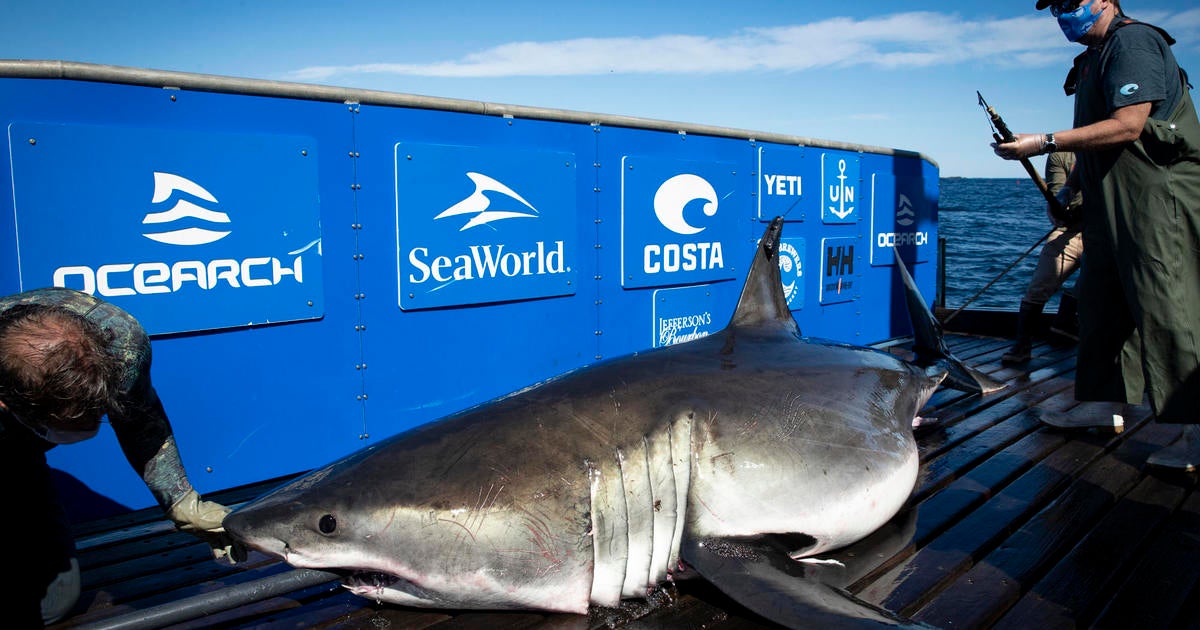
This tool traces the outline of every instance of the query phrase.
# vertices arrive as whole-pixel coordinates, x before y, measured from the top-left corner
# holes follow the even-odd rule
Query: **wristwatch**
[[[1057,151],[1058,149],[1053,133],[1046,133],[1041,149],[1041,153],[1046,154]]]

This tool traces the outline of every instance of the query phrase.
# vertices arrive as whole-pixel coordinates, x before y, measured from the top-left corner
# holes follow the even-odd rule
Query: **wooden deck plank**
[[[1142,554],[1159,527],[1184,499],[1189,489],[1177,484],[1167,483],[1154,476],[1145,476],[1134,490],[1121,499],[1113,511],[993,626],[998,629],[1022,629],[1036,625],[1040,627],[1075,627],[1088,625],[1128,571],[1126,566]]]
[[[1007,538],[1004,543],[935,597],[913,617],[917,620],[940,627],[950,620],[971,627],[987,627],[993,624],[1054,561],[1076,544],[1115,503],[1137,485],[1145,459],[1151,452],[1169,443],[1169,437],[1163,431],[1150,431],[1150,440],[1124,439],[1116,451],[1089,465],[1058,498]],[[1138,437],[1146,436],[1139,430]]]
[[[1155,535],[1152,545],[1140,555],[1139,562],[1094,623],[1095,628],[1145,628],[1196,627],[1200,622],[1200,611],[1196,607],[1200,576],[1197,570],[1200,565],[1200,495],[1193,491],[1181,509],[1172,514],[1162,532]]]
[[[1060,492],[1080,470],[1102,455],[1105,449],[1103,444],[1077,440],[1065,442],[1064,446],[1051,454],[915,554],[859,594],[864,599],[904,615],[914,614],[953,580],[967,571],[975,561],[988,553]]]

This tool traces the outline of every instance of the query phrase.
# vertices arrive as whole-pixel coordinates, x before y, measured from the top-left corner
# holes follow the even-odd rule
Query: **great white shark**
[[[732,320],[721,332],[688,342],[591,365],[392,437],[296,479],[232,512],[224,521],[225,529],[248,546],[279,556],[294,566],[338,571],[352,592],[385,603],[452,609],[538,609],[585,614],[591,605],[616,606],[624,598],[644,598],[652,588],[691,568],[750,609],[787,626],[903,624],[905,620],[858,600],[797,560],[858,542],[892,519],[910,496],[918,473],[918,453],[912,430],[918,412],[944,379],[956,387],[987,393],[1003,386],[954,359],[942,341],[941,330],[897,256],[914,328],[916,359],[910,362],[874,349],[802,337],[783,295],[777,256],[783,221],[776,217],[761,239]]]

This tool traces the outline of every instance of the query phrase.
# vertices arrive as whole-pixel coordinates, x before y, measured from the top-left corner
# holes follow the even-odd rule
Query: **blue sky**
[[[67,60],[353,87],[717,125],[921,151],[940,164],[942,176],[1025,177],[1020,165],[999,160],[989,151],[990,132],[974,92],[979,89],[1016,131],[1051,131],[1071,126],[1071,100],[1061,93],[1062,78],[1081,46],[1066,42],[1052,17],[1033,9],[1034,1],[914,0],[823,2],[769,0],[554,2],[512,0],[507,2],[374,0],[337,1],[7,0],[0,11],[0,58]],[[1179,41],[1174,50],[1182,65],[1200,82],[1200,6],[1192,2],[1125,0],[1127,14],[1166,27]]]

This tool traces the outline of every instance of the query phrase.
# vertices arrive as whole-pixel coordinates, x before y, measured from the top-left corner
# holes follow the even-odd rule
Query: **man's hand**
[[[226,560],[230,565],[245,560],[246,550],[226,533],[221,523],[231,509],[214,502],[201,500],[197,492],[193,488],[168,510],[167,515],[175,523],[177,528],[198,537],[212,547],[214,558],[218,560]]]
[[[1042,154],[1046,139],[1045,134],[1016,134],[1015,141],[1003,143],[992,143],[995,154],[1006,160],[1017,160]]]

